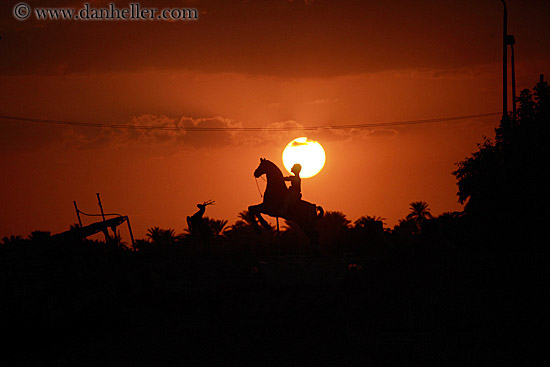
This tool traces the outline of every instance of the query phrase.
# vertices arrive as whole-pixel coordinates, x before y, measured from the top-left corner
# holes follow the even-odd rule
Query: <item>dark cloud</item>
[[[229,119],[221,117],[202,118],[180,117],[170,117],[162,115],[146,114],[133,117],[130,124],[138,128],[119,129],[105,128],[98,129],[66,128],[64,134],[64,145],[79,149],[99,149],[109,147],[131,147],[141,146],[145,147],[160,146],[172,151],[195,149],[212,149],[235,144],[237,139],[237,133],[233,131],[217,131],[213,132],[203,131],[187,131],[186,128],[232,128],[241,126]]]
[[[143,21],[99,21],[91,22],[30,20],[22,22],[13,19],[12,8],[17,1],[2,2],[0,23],[1,47],[0,57],[3,74],[55,74],[144,70],[149,69],[185,69],[213,73],[224,72],[299,77],[331,76],[401,69],[434,69],[457,68],[499,62],[502,6],[500,2],[458,1],[352,1],[302,1],[270,0],[258,2],[220,1],[183,1],[184,6],[197,8],[200,12],[199,20],[191,22]],[[524,59],[548,60],[550,52],[546,38],[546,19],[550,11],[550,2],[525,1],[520,5],[509,3],[509,29],[515,36]],[[33,1],[31,6],[65,6],[80,7],[85,1]],[[143,7],[182,7],[182,1],[144,1],[140,2]],[[124,7],[130,1],[115,1],[118,7]],[[103,6],[106,1],[93,1],[93,6]]]

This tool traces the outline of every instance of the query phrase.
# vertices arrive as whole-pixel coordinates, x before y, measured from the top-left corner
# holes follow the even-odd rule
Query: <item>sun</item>
[[[298,162],[303,168],[300,173],[300,177],[305,178],[313,177],[323,169],[326,158],[325,151],[319,142],[307,139],[307,137],[300,137],[291,141],[284,149],[282,157],[284,166],[287,171],[291,173],[292,166]]]

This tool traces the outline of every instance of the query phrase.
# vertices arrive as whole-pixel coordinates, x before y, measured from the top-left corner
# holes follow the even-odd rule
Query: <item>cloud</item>
[[[398,131],[395,129],[373,129],[371,130],[365,130],[363,134],[364,136],[371,137],[394,137],[398,135]]]
[[[191,150],[209,149],[237,144],[239,132],[223,130],[227,128],[239,128],[241,124],[220,116],[200,118],[194,118],[185,116],[179,117],[173,117],[164,115],[142,114],[131,118],[130,125],[134,128],[102,128],[98,130],[93,130],[78,128],[69,128],[65,133],[65,145],[80,149],[86,149],[114,147],[144,146],[142,147],[161,146],[175,151],[179,149]],[[201,131],[200,128],[219,129],[219,131]],[[190,131],[186,128],[199,129],[199,131]]]
[[[0,2],[0,23],[3,27],[2,40],[3,67],[0,73],[7,75],[141,71],[146,70],[194,70],[209,73],[230,73],[287,77],[330,77],[401,69],[449,69],[491,63],[501,44],[493,36],[498,18],[490,16],[495,10],[478,1],[446,2],[444,6],[429,2],[419,6],[414,2],[393,1],[385,2],[361,2],[344,0],[333,6],[325,2],[272,0],[259,2],[211,1],[188,1],[186,6],[197,8],[202,14],[197,22],[135,21],[98,22],[15,20],[12,14],[13,2]],[[548,49],[539,46],[544,43],[546,5],[533,2],[520,9],[526,19],[532,19],[528,26],[517,29],[517,38],[522,40],[523,58],[530,60],[538,56],[547,59]],[[141,6],[158,8],[182,6],[180,0],[156,2],[143,0]],[[47,1],[47,7],[62,6],[80,8],[85,1]],[[104,6],[107,1],[92,1],[93,6]],[[485,18],[495,20],[488,23],[478,21]],[[236,41],[248,47],[234,47]],[[333,103],[320,99],[316,103]],[[126,6],[126,1],[116,6]]]
[[[392,129],[380,128],[368,129],[350,128],[340,129],[335,128],[331,129],[319,129],[305,132],[304,136],[313,137],[319,140],[334,142],[348,142],[365,140],[370,139],[385,139],[392,138],[398,135],[399,133],[398,129]]]
[[[399,134],[399,129],[383,128],[373,128],[369,129],[347,128],[343,129],[335,128],[328,128],[310,129],[295,120],[287,120],[271,123],[265,127],[269,129],[285,129],[281,131],[263,131],[259,133],[239,133],[240,137],[240,141],[244,144],[257,144],[261,143],[265,144],[286,145],[291,141],[298,137],[306,137],[310,140],[317,140],[325,142],[350,142],[354,140],[378,139],[393,138]],[[293,145],[300,145],[300,142],[294,142]]]
[[[296,121],[294,120],[287,120],[283,121],[274,122],[266,126],[266,128],[273,129],[285,129],[281,131],[264,131],[259,134],[255,139],[261,139],[262,142],[266,143],[270,143],[278,145],[287,144],[298,136],[305,136],[308,134],[303,130],[304,126]]]
[[[335,98],[331,99],[316,99],[310,102],[310,104],[315,105],[329,104],[336,103],[340,100],[338,98]]]

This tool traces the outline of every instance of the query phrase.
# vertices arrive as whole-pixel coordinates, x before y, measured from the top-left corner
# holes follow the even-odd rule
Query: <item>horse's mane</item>
[[[281,171],[276,164],[266,159],[262,159],[262,164],[264,164],[267,175],[267,183],[263,198],[264,200],[263,202],[271,206],[277,207],[281,206],[287,192],[287,187],[284,181],[284,177]]]
[[[265,162],[267,163],[275,169],[275,173],[277,173],[277,175],[283,176],[282,172],[276,164],[271,161],[266,159]]]

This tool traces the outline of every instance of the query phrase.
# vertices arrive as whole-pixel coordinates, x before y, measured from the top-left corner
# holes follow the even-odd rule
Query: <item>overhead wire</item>
[[[413,125],[446,122],[478,118],[498,115],[502,112],[491,112],[487,113],[427,119],[396,121],[356,124],[332,125],[304,126],[253,127],[211,127],[189,126],[166,126],[144,125],[113,123],[114,124],[47,119],[41,119],[17,116],[0,115],[0,119],[30,123],[35,123],[53,125],[61,125],[83,127],[120,129],[145,130],[176,131],[197,132],[214,132],[221,131],[225,132],[284,131],[292,131],[301,130],[305,131],[320,130],[364,129],[366,128],[385,127]]]

